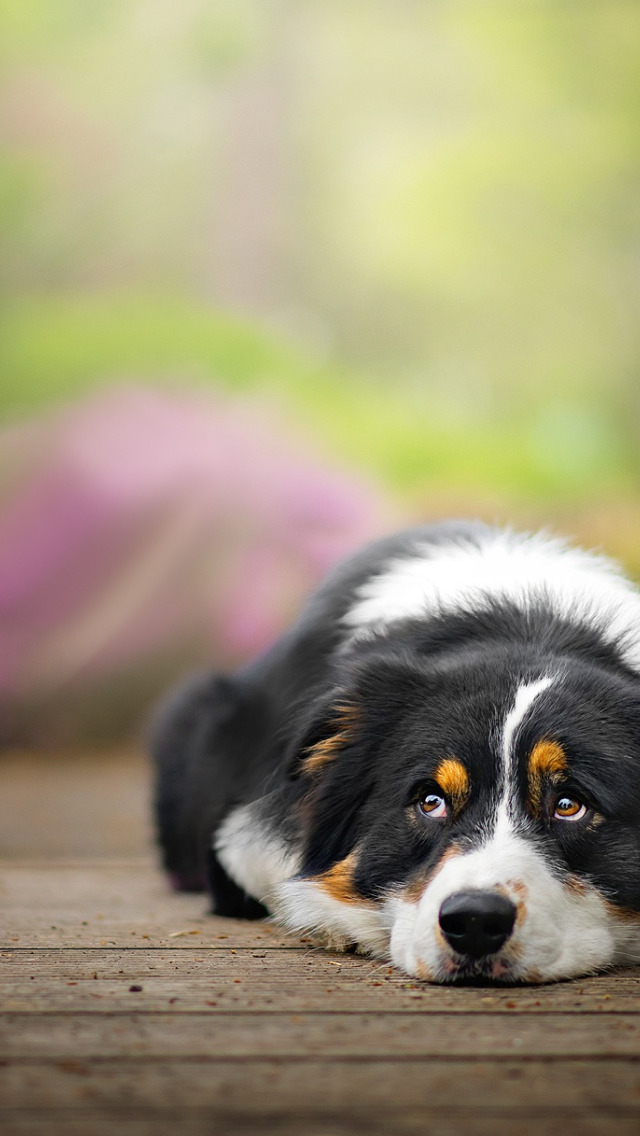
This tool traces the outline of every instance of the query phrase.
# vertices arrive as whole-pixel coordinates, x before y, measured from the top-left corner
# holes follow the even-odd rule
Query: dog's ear
[[[374,658],[374,664],[351,668],[345,676],[344,685],[336,687],[327,694],[311,700],[308,707],[299,707],[294,715],[296,723],[291,739],[285,746],[287,776],[292,779],[305,775],[312,776],[334,765],[339,755],[361,742],[370,751],[376,748],[377,742],[402,715],[412,700],[424,698],[423,690],[416,682],[415,672],[403,658],[392,660]]]
[[[289,779],[316,776],[335,761],[341,752],[354,742],[360,720],[360,709],[357,702],[343,690],[335,690],[330,695],[315,702],[298,727],[286,751],[286,771]]]
[[[287,773],[290,779],[299,783],[297,794],[303,833],[303,851],[301,870],[304,875],[317,875],[351,852],[356,835],[360,811],[369,794],[372,772],[362,767],[367,744],[363,708],[354,697],[343,690],[334,690],[331,695],[316,702],[295,734],[289,749]]]

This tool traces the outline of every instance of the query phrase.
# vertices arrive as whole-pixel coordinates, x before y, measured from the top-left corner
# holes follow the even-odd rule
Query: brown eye
[[[419,809],[422,814],[432,819],[444,819],[447,815],[447,807],[445,798],[436,794],[427,794],[419,803]]]
[[[565,797],[561,797],[556,804],[553,819],[557,820],[574,821],[580,820],[586,815],[587,807],[576,799]]]

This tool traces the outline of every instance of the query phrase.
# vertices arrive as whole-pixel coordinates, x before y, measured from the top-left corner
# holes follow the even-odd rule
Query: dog
[[[153,728],[157,826],[166,868],[181,889],[210,888],[215,914],[252,918],[271,915],[291,930],[307,933],[332,950],[353,950],[389,961],[412,977],[438,983],[540,983],[589,974],[614,966],[640,963],[640,594],[612,562],[542,534],[518,534],[471,521],[418,526],[370,545],[338,568],[310,599],[294,626],[266,653],[234,676],[198,675],[169,698]]]

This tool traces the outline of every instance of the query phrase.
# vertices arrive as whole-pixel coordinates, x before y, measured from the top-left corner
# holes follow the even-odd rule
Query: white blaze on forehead
[[[343,619],[351,634],[348,642],[355,642],[404,619],[486,610],[493,601],[506,601],[527,612],[541,603],[573,624],[596,625],[606,639],[620,650],[629,665],[640,671],[640,594],[611,561],[538,534],[519,535],[506,530],[474,531],[467,539],[457,538],[433,544],[426,541],[417,543],[414,552],[390,561],[386,569],[367,580],[358,591],[356,601]]]
[[[494,823],[488,844],[495,844],[499,847],[517,825],[516,818],[516,767],[514,759],[514,749],[518,731],[526,720],[536,701],[543,692],[547,690],[553,681],[551,677],[545,676],[533,682],[523,683],[517,690],[512,707],[506,717],[502,729],[500,750],[503,764],[503,787],[494,817]]]
[[[508,775],[512,766],[513,748],[516,735],[518,730],[523,723],[537,698],[552,684],[552,678],[547,676],[534,682],[522,684],[517,691],[512,708],[509,712],[505,720],[502,733],[502,755],[506,774]]]

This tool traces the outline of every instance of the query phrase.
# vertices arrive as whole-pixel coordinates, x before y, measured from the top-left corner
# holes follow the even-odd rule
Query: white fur
[[[215,852],[228,875],[242,888],[269,908],[273,908],[273,898],[277,885],[297,872],[299,856],[291,851],[274,833],[266,829],[259,812],[262,801],[257,803],[238,807],[230,813],[218,830],[215,842]]]
[[[505,719],[503,726],[500,746],[503,765],[503,789],[497,805],[493,835],[494,841],[518,828],[516,797],[516,771],[514,759],[514,749],[518,731],[523,724],[538,697],[548,689],[552,682],[551,678],[547,676],[530,683],[523,683],[517,690],[512,707]]]
[[[387,957],[392,923],[385,903],[349,903],[338,900],[330,895],[318,884],[312,880],[299,878],[286,881],[277,890],[274,906],[275,915],[290,928],[299,932],[309,932],[324,945],[333,949],[343,950],[350,945],[357,944],[359,951],[381,957]]]
[[[506,600],[526,612],[542,601],[559,615],[571,621],[601,627],[605,638],[621,650],[627,663],[640,672],[640,594],[611,561],[539,534],[519,535],[506,530],[487,530],[463,542],[457,538],[438,545],[418,544],[414,553],[390,561],[386,570],[370,578],[358,589],[358,598],[343,620],[350,631],[348,644],[364,639],[404,619],[485,609],[492,600]]]
[[[225,870],[236,883],[266,906],[270,912],[292,931],[309,933],[324,946],[336,950],[344,950],[355,942],[363,953],[386,954],[391,928],[385,922],[383,904],[346,904],[330,896],[316,881],[297,877],[300,857],[285,846],[264,824],[259,815],[261,801],[250,805],[237,807],[225,820],[218,831],[215,842],[215,852]]]

